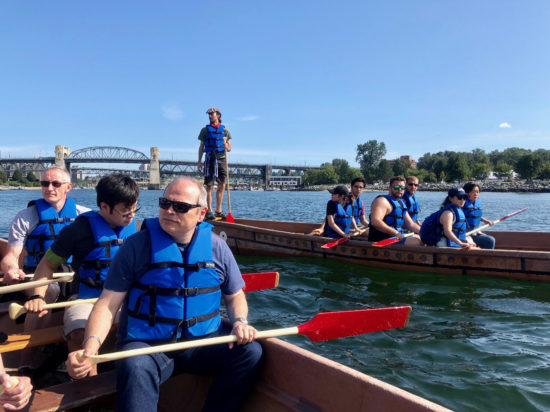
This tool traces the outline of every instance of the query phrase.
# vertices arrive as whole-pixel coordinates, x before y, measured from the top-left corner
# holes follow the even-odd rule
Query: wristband
[[[248,320],[246,318],[242,317],[238,317],[233,320],[233,324],[238,321],[246,325],[248,325]]]
[[[92,338],[96,340],[99,344],[100,347],[102,344],[101,339],[96,335],[89,335],[83,340],[82,345],[83,349],[85,345],[88,340]]]
[[[28,301],[36,299],[41,299],[45,301],[45,297],[41,295],[37,294],[35,295],[30,296],[27,300]]]

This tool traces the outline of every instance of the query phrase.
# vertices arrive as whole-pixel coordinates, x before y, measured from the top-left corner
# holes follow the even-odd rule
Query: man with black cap
[[[327,202],[326,216],[324,224],[324,229],[323,236],[331,237],[333,238],[346,237],[352,227],[357,229],[353,216],[352,206],[348,189],[344,185],[340,185],[328,190],[332,196],[331,200]]]
[[[223,196],[228,172],[227,170],[226,153],[231,151],[231,145],[230,140],[232,137],[229,131],[221,122],[221,112],[219,108],[215,107],[211,107],[205,112],[208,114],[210,123],[201,130],[198,137],[200,144],[198,156],[198,171],[201,172],[203,167],[202,160],[203,153],[205,153],[204,166],[204,181],[207,191],[207,206],[208,210],[206,216],[207,221],[217,218],[225,218],[222,209]],[[217,180],[216,203],[215,215],[212,211],[212,196],[214,181]]]

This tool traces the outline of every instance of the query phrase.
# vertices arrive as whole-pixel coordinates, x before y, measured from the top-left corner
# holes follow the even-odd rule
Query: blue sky
[[[408,153],[416,159],[424,153],[446,150],[469,151],[477,147],[489,151],[516,146],[529,149],[550,148],[550,6],[547,0],[513,1],[292,1],[57,1],[41,2],[6,0],[0,3],[0,56],[0,156],[5,157],[52,155],[57,143],[75,150],[90,146],[125,146],[148,153],[151,146],[159,146],[162,159],[196,160],[199,130],[207,123],[206,109],[213,105],[221,107],[224,122],[233,134],[231,162],[313,165],[343,157],[355,166],[356,145],[372,139],[385,142],[389,159]]]

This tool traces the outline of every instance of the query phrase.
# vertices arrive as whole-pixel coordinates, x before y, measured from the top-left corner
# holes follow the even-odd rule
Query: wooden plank
[[[20,350],[27,348],[59,342],[64,339],[63,332],[63,325],[53,327],[38,329],[30,333],[21,333],[8,335],[7,341],[0,345],[0,353],[2,353]]]

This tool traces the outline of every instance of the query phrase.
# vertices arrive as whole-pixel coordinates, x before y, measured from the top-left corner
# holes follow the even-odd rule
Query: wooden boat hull
[[[415,271],[451,274],[492,276],[531,280],[550,281],[550,233],[538,232],[490,232],[496,237],[498,250],[483,250],[479,249],[466,251],[453,248],[421,247],[409,247],[401,245],[392,245],[380,248],[363,239],[351,240],[333,248],[325,249],[320,247],[331,239],[307,234],[319,225],[308,223],[269,221],[245,219],[236,219],[234,224],[221,221],[213,222],[215,232],[225,239],[234,253],[244,255],[284,257],[286,256],[336,259],[369,266],[407,271]]]
[[[262,340],[266,359],[262,372],[244,406],[242,411],[249,412],[332,411],[336,412],[345,411],[370,412],[406,411],[411,412],[450,411],[439,405],[320,356],[278,339]],[[112,407],[115,391],[115,379],[113,371],[80,381],[66,383],[37,391],[30,407],[29,411],[62,410],[83,410],[83,407],[100,403],[107,411]],[[169,411],[180,410],[183,404],[186,411],[200,411],[212,378],[186,374],[182,374],[172,378],[161,387],[159,406],[158,411]]]

